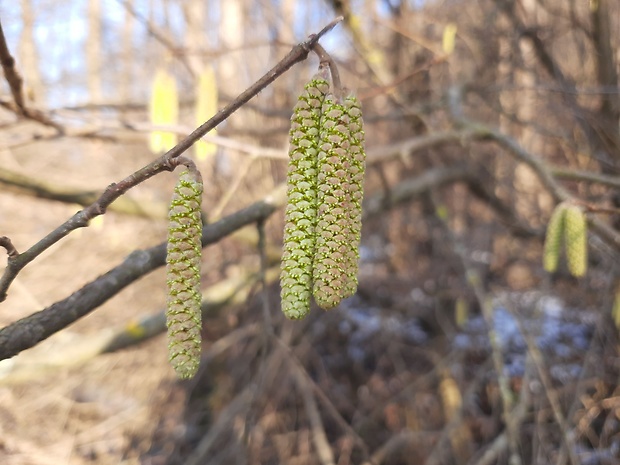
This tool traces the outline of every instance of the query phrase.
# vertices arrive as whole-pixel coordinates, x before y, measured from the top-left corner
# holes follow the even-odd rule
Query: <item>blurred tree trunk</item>
[[[246,79],[240,78],[247,73],[247,66],[242,59],[243,53],[242,48],[244,44],[244,33],[246,26],[243,0],[221,0],[220,5],[221,16],[219,34],[220,45],[223,53],[219,61],[218,72],[218,80],[222,94],[232,96],[239,94],[245,87]],[[239,165],[238,157],[233,157],[229,154],[219,159],[218,172],[227,176],[232,175],[234,171],[234,167]],[[244,118],[242,114],[237,114],[234,119]]]
[[[19,41],[18,54],[26,87],[27,97],[31,100],[41,103],[45,102],[45,91],[39,66],[39,55],[34,37],[35,17],[32,4],[32,0],[22,0],[21,6],[22,20],[23,27]]]
[[[185,48],[189,53],[187,59],[195,75],[199,75],[204,65],[204,60],[202,54],[204,52],[206,45],[205,29],[206,7],[204,0],[193,0],[183,4],[183,12],[187,26],[185,32],[184,43],[185,41]]]
[[[88,7],[88,35],[86,41],[87,84],[90,101],[97,104],[103,100],[102,83],[101,75],[102,65],[101,47],[102,43],[102,28],[101,24],[102,16],[102,9],[101,0],[89,0]]]
[[[520,139],[523,146],[528,152],[541,156],[545,156],[543,140],[533,123],[536,119],[539,101],[537,87],[538,66],[533,41],[520,39],[518,43],[518,51],[521,65],[515,69],[514,83],[520,92],[512,94],[518,96],[512,115],[516,116],[518,122],[522,123],[520,133]],[[553,205],[553,201],[530,167],[523,163],[518,163],[514,172],[514,190],[516,197],[515,207],[517,212],[520,216],[529,220],[532,224],[536,224],[534,218],[541,218],[541,211],[550,211]],[[539,7],[537,0],[523,0],[520,4],[526,27],[537,28],[543,28],[546,23],[543,9]]]
[[[620,170],[620,96],[617,91],[619,84],[616,70],[617,64],[614,58],[614,52],[612,45],[609,6],[609,0],[590,0],[590,16],[592,28],[592,40],[595,52],[597,83],[601,90],[599,107],[597,112],[592,119],[593,132],[595,133],[593,150],[595,156],[601,164],[603,173],[618,175]],[[620,209],[620,193],[615,192],[612,197],[613,206]],[[620,230],[620,217],[616,214],[613,219],[614,227]]]
[[[223,91],[231,95],[235,95],[240,91],[243,84],[240,76],[245,68],[240,57],[240,50],[244,43],[244,4],[243,0],[222,0],[220,4],[221,12],[220,32],[219,35],[221,47],[224,53],[219,61],[219,73]]]

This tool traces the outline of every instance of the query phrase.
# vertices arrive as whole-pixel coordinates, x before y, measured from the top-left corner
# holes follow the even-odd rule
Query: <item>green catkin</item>
[[[313,295],[318,305],[324,309],[330,309],[338,305],[343,298],[345,288],[350,272],[351,261],[349,255],[351,251],[351,221],[350,212],[352,204],[349,167],[350,169],[349,153],[350,145],[349,116],[344,106],[336,101],[333,95],[328,95],[323,104],[318,162],[318,213],[316,233],[316,253],[314,259],[313,282]]]
[[[169,360],[179,377],[185,379],[192,378],[197,372],[200,361],[201,345],[201,294],[200,290],[201,244],[201,234],[202,228],[200,207],[203,189],[203,184],[199,171],[195,170],[186,170],[181,173],[173,194],[169,212],[169,222],[166,263],[166,276],[168,292],[166,318],[168,337]]]
[[[565,226],[566,208],[566,204],[560,202],[554,210],[547,226],[544,246],[543,259],[543,267],[547,272],[552,273],[557,270],[562,244]]]
[[[317,217],[317,159],[319,148],[319,133],[322,106],[326,94],[329,90],[329,84],[325,76],[325,70],[313,77],[298,100],[291,119],[289,161],[287,179],[287,204],[285,216],[284,242],[281,269],[281,299],[283,312],[289,319],[301,319],[309,312],[312,289],[313,259],[315,252],[315,232]]]
[[[363,183],[364,179],[366,158],[364,144],[364,136],[362,114],[360,103],[354,95],[350,95],[345,98],[344,106],[349,117],[350,147],[349,146],[346,171],[348,171],[351,202],[348,210],[350,219],[348,245],[346,260],[348,261],[346,268],[347,279],[344,286],[343,299],[351,296],[356,293],[358,282],[359,258],[359,249],[361,237],[362,217]]]
[[[565,220],[564,237],[566,252],[567,263],[569,271],[573,276],[578,277],[585,275],[587,268],[587,220],[581,208],[576,205],[569,205],[566,207]]]

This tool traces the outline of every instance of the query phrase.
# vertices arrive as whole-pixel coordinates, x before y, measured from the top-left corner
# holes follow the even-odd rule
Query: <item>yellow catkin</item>
[[[543,263],[544,269],[551,274],[557,270],[562,244],[564,234],[566,210],[566,205],[563,203],[559,203],[554,210],[547,226],[544,248],[543,259]]]
[[[320,121],[322,105],[329,88],[324,72],[319,72],[306,86],[295,107],[291,122],[289,160],[287,179],[287,203],[286,207],[280,282],[282,311],[289,319],[302,319],[309,312],[312,292],[312,269],[315,250],[315,232],[317,217],[317,162]]]
[[[196,125],[201,125],[217,113],[218,106],[218,92],[217,83],[214,70],[211,66],[207,66],[199,76],[198,80],[196,102],[195,113]],[[217,145],[203,141],[198,141],[195,145],[195,152],[198,159],[203,160],[216,153]],[[209,132],[209,135],[216,135],[216,130],[214,129]]]
[[[612,317],[614,321],[616,328],[620,329],[620,286],[616,287],[612,311]]]
[[[359,258],[359,248],[361,239],[362,217],[363,184],[364,180],[366,159],[365,148],[365,137],[364,133],[361,107],[357,97],[350,95],[344,99],[344,106],[349,118],[348,128],[350,136],[349,141],[349,147],[345,164],[348,177],[350,202],[349,215],[348,247],[347,252],[346,279],[343,289],[343,298],[349,297],[356,293],[358,282]]]
[[[587,250],[587,221],[584,213],[580,207],[576,205],[568,205],[566,208],[565,218],[564,237],[568,269],[573,276],[577,277],[581,277],[586,274],[588,257]]]
[[[179,378],[192,378],[196,374],[200,362],[201,344],[201,294],[200,290],[201,262],[201,236],[202,228],[200,208],[203,188],[202,180],[197,170],[186,170],[181,173],[173,195],[170,207],[166,264],[166,276],[168,292],[166,316],[168,336],[169,359]]]
[[[330,309],[338,305],[344,296],[344,290],[349,274],[351,243],[351,219],[350,214],[352,209],[349,166],[349,152],[350,146],[349,117],[344,105],[336,101],[335,97],[330,95],[325,98],[322,112],[318,161],[318,180],[317,189],[318,211],[316,234],[316,252],[313,263],[313,295],[318,305],[324,309]]]
[[[164,70],[161,69],[156,72],[152,86],[151,98],[149,107],[150,111],[150,122],[154,125],[174,125],[178,124],[178,96],[176,82],[173,76]],[[165,131],[152,131],[150,135],[149,142],[150,149],[156,153],[166,152],[177,144],[177,134]]]

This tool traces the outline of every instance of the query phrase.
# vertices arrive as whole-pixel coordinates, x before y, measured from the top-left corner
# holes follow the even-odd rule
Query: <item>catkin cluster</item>
[[[568,270],[573,276],[578,277],[585,275],[587,268],[587,221],[584,213],[579,206],[565,202],[556,207],[548,223],[544,246],[543,263],[545,270],[551,273],[556,271],[563,244],[565,248]]]
[[[331,93],[325,70],[321,70],[306,86],[295,107],[291,122],[287,200],[281,278],[282,310],[288,318],[301,319],[309,312],[312,294],[320,308],[329,309],[339,304],[341,300],[354,294],[357,288],[357,278],[361,224],[362,187],[365,164],[364,137],[360,105],[353,95],[340,99]]]
[[[200,291],[201,239],[202,226],[200,209],[203,187],[202,179],[199,172],[195,169],[183,171],[175,188],[170,207],[166,264],[166,276],[168,292],[166,318],[168,333],[169,360],[180,378],[192,378],[196,373],[200,362],[201,342],[201,295]]]

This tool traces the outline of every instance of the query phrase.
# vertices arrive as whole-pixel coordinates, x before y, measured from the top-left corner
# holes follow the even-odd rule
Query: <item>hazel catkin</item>
[[[557,270],[563,239],[565,225],[566,207],[565,203],[561,203],[556,206],[548,223],[545,238],[543,257],[543,267],[547,272],[552,273]]]
[[[175,188],[170,206],[166,263],[167,299],[166,321],[168,332],[169,361],[180,378],[191,378],[196,374],[200,362],[201,344],[201,294],[200,290],[201,262],[201,236],[202,228],[200,207],[203,189],[203,183],[199,172],[194,169],[183,171]]]
[[[356,97],[351,94],[344,99],[344,106],[349,118],[349,148],[345,164],[348,178],[350,197],[348,243],[349,245],[346,257],[347,264],[345,268],[347,277],[344,288],[343,298],[349,297],[356,293],[358,282],[359,258],[359,248],[361,239],[362,217],[363,184],[365,172],[366,157],[365,153],[363,123],[360,103]]]
[[[339,304],[344,295],[344,290],[349,274],[351,243],[351,223],[350,212],[352,205],[350,185],[350,160],[349,151],[350,147],[349,116],[344,106],[332,95],[328,95],[324,101],[319,138],[317,198],[318,200],[318,210],[316,234],[316,253],[314,259],[313,282],[313,295],[320,308],[330,309]]]
[[[578,205],[568,205],[566,208],[565,218],[564,237],[566,252],[567,263],[569,271],[573,276],[578,277],[585,275],[587,268],[587,221],[583,211]]]
[[[317,217],[317,159],[319,148],[319,135],[323,102],[330,86],[323,71],[319,71],[306,86],[296,105],[291,119],[289,161],[287,177],[287,205],[285,215],[284,241],[281,268],[281,301],[283,313],[290,319],[301,319],[309,312],[312,289],[313,259],[315,252],[315,232]]]

